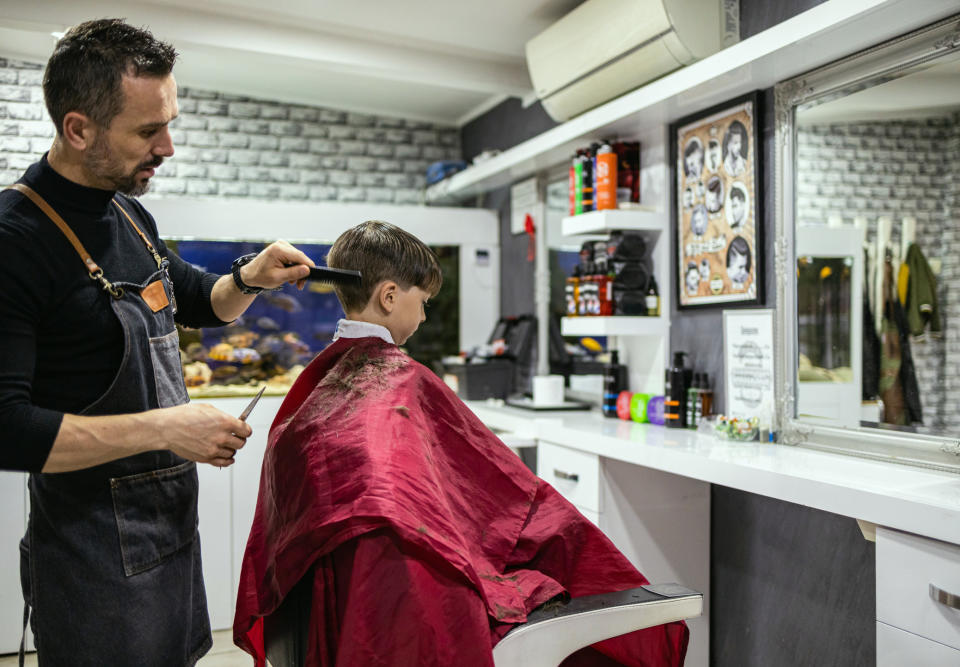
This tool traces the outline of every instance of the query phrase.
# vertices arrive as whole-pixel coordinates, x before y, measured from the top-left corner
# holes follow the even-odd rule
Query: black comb
[[[362,279],[361,272],[354,270],[339,269],[327,267],[310,267],[310,272],[306,279],[313,281],[342,286],[357,286],[361,285]]]

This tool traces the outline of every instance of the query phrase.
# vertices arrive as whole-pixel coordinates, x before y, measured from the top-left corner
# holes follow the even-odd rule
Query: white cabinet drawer
[[[582,510],[589,510],[595,512],[602,512],[600,500],[600,472],[599,457],[595,454],[584,452],[541,440],[538,442],[537,457],[538,476],[550,484],[568,500]]]
[[[960,611],[934,600],[930,593],[930,584],[955,595],[960,595],[960,545],[955,545],[885,528],[878,527],[876,545],[877,620],[895,627],[930,639],[955,649],[960,649]]]
[[[878,621],[877,626],[876,667],[903,667],[907,665],[914,665],[918,667],[955,667],[960,664],[960,651],[929,639],[904,631]]]

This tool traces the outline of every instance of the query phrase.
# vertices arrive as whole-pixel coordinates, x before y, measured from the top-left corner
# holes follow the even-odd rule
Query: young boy
[[[339,322],[336,340],[311,362],[291,389],[273,423],[263,465],[258,504],[243,563],[234,626],[234,641],[264,664],[263,616],[272,614],[295,585],[304,578],[312,591],[306,663],[310,665],[394,665],[492,667],[492,646],[533,609],[558,595],[579,596],[632,588],[648,582],[602,534],[547,484],[537,479],[433,373],[398,349],[425,319],[425,302],[439,291],[443,279],[435,255],[417,238],[388,223],[371,221],[349,230],[336,240],[327,258],[330,267],[359,270],[364,278],[360,287],[336,288],[347,318]],[[681,665],[686,648],[688,631],[683,623],[672,623],[612,639],[575,653],[572,664]]]

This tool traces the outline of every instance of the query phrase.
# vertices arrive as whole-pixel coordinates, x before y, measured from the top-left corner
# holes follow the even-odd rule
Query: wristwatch
[[[231,269],[233,279],[236,285],[241,292],[246,295],[255,295],[264,291],[264,288],[248,285],[243,282],[240,272],[240,268],[248,263],[257,257],[257,253],[251,253],[239,257],[233,261]]]

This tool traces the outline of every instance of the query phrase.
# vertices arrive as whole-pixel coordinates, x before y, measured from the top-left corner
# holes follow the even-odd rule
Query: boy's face
[[[416,286],[412,286],[408,289],[397,289],[395,305],[388,318],[387,327],[390,331],[395,343],[399,345],[404,344],[426,318],[425,313],[425,306],[430,297],[429,293]]]

